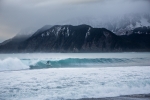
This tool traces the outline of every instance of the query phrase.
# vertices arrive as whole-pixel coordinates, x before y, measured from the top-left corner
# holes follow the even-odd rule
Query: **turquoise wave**
[[[147,61],[147,60],[147,59],[139,58],[96,58],[92,59],[84,58],[80,59],[82,58],[66,58],[68,59],[54,60],[41,60],[37,62],[34,64],[30,65],[30,69],[35,69],[50,68],[65,68],[72,67],[70,68],[75,67],[95,67],[110,66],[115,66],[119,65],[120,66],[125,66],[123,65],[128,66],[126,65],[130,66],[128,65],[133,66],[134,64],[134,66],[142,64],[142,66],[144,61]],[[149,63],[146,63],[144,63],[144,65],[149,65]],[[148,62],[149,62],[149,59],[148,61]]]

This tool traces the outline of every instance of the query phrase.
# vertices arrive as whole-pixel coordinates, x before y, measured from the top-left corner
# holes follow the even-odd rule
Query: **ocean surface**
[[[123,53],[35,53],[29,54],[31,53],[21,54],[0,54],[0,100],[63,100],[70,99],[91,98],[114,97],[116,96],[135,94],[145,94],[150,93],[150,52],[140,53],[132,52],[128,53]]]

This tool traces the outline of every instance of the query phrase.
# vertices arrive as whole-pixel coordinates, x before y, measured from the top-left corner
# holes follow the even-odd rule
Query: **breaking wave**
[[[65,68],[80,67],[101,67],[110,66],[108,67],[114,66],[112,67],[117,66],[132,66],[149,65],[148,59],[138,58],[91,58],[93,59],[85,58],[66,58],[68,59],[52,60],[40,60],[36,62],[33,64],[29,65],[30,67],[30,69],[34,69],[49,68]],[[144,64],[142,63],[145,62]]]
[[[29,69],[29,66],[28,66],[21,62],[21,60],[17,58],[7,58],[3,60],[0,60],[0,71],[14,70],[20,70],[25,69]]]
[[[33,69],[53,68],[83,68],[100,67],[111,67],[128,66],[149,66],[150,64],[150,59],[146,58],[74,58],[56,59],[25,59],[11,58],[7,58],[3,60],[0,60],[0,71],[15,70]]]

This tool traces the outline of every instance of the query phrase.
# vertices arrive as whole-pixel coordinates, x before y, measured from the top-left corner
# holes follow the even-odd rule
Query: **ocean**
[[[117,96],[136,94],[145,94],[150,93],[150,53],[148,52],[140,53],[142,52],[125,52],[123,53],[36,53],[4,54],[0,54],[0,100],[64,100],[71,99],[92,98],[115,97]]]

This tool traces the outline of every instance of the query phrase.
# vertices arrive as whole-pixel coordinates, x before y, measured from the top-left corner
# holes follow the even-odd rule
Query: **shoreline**
[[[89,98],[75,99],[67,99],[70,100],[150,100],[150,93],[148,94],[139,94],[127,95],[123,95],[115,97],[111,97],[97,98]]]

